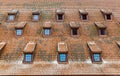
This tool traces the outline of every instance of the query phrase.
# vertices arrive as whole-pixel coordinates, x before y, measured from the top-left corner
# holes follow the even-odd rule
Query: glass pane
[[[60,60],[61,62],[65,62],[66,60],[66,54],[60,54]]]
[[[100,61],[100,54],[94,54],[94,61]]]
[[[39,15],[33,15],[33,19],[36,20],[40,19],[39,18]]]
[[[50,29],[45,29],[45,35],[50,35]]]
[[[14,19],[14,15],[9,15],[9,20],[13,21]]]
[[[32,61],[32,54],[26,54],[25,57],[26,55],[25,60],[25,61],[30,62]]]
[[[20,29],[18,30],[16,30],[16,34],[18,35],[22,35],[22,30]]]

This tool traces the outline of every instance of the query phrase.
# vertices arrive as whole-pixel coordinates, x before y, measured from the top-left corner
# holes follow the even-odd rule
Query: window
[[[44,31],[44,35],[50,35],[50,28],[45,28]]]
[[[34,21],[38,21],[39,19],[39,14],[33,14],[33,19]]]
[[[67,60],[67,54],[65,53],[60,53],[59,56],[59,61],[62,62],[66,62]]]
[[[9,15],[8,20],[13,21],[14,21],[15,15]]]
[[[95,62],[99,62],[100,60],[100,54],[93,54],[94,58],[93,56]]]
[[[25,62],[32,62],[32,54],[25,54]]]
[[[105,35],[106,33],[105,29],[100,29],[100,35]]]
[[[107,20],[111,20],[111,15],[109,14],[107,14],[106,17]]]
[[[78,28],[72,28],[72,35],[78,35]]]
[[[16,35],[20,36],[21,34],[22,36],[22,29],[17,29],[16,31]]]
[[[87,14],[83,14],[82,16],[81,14],[82,20],[87,20]]]

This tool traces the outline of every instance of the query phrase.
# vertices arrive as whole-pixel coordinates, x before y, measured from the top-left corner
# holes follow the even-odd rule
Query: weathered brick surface
[[[1,41],[5,41],[7,44],[3,51],[1,55],[2,58],[0,68],[0,74],[12,74],[109,74],[107,73],[116,74],[120,74],[120,65],[119,67],[120,62],[116,62],[119,61],[120,57],[119,49],[116,44],[115,41],[120,41],[120,26],[119,22],[120,16],[120,1],[118,0],[0,0],[0,23],[1,21],[0,28],[0,39]],[[87,46],[87,41],[94,41],[99,45],[102,50],[102,57],[104,60],[108,60],[108,63],[100,65],[90,64],[86,62],[90,57],[89,52]],[[34,61],[35,63],[28,65],[22,64],[22,63],[14,65],[15,64],[9,64],[5,61],[17,62],[18,60],[22,61],[23,52],[22,51],[24,48],[27,42],[29,42],[30,41],[35,41],[37,44]],[[55,64],[52,62],[57,61],[57,43],[61,41],[65,41],[68,45],[68,60],[71,62],[65,65]],[[96,28],[94,24],[94,22],[103,22],[107,27],[108,36],[104,38],[98,36]],[[69,22],[74,21],[80,25],[80,30],[79,28],[80,36],[76,38],[70,36],[70,29]],[[26,27],[24,28],[24,32],[22,36],[19,37],[15,35],[15,31],[14,26],[18,23],[23,21],[26,21],[27,23]],[[43,37],[43,23],[47,21],[51,21],[52,23],[52,33],[50,37]],[[19,14],[16,21],[12,22],[8,22],[6,21],[7,17],[7,13],[13,9],[17,9],[19,10]],[[55,15],[55,10],[59,8],[61,8],[65,10],[65,21],[63,22],[56,22]],[[101,15],[100,9],[111,9],[113,14],[113,20],[111,21],[105,21],[102,14]],[[31,18],[32,12],[32,11],[36,9],[37,9],[41,12],[40,21],[36,22],[33,22]],[[88,21],[81,21],[79,15],[78,9],[86,9],[88,13]],[[12,70],[16,68],[15,72]],[[40,64],[36,64],[40,62],[42,63]],[[4,62],[7,64],[2,64]],[[111,63],[114,62],[115,60],[115,63]],[[35,69],[30,69],[33,68]]]

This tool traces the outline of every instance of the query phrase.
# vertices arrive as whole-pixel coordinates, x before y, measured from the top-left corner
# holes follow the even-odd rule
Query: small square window
[[[100,56],[101,58],[100,54],[93,54],[93,57],[95,62],[99,62],[100,60]]]
[[[106,30],[104,29],[100,29],[100,35],[106,35]]]
[[[16,31],[16,35],[20,36],[21,34],[22,36],[22,29],[17,29]]]
[[[45,28],[44,31],[44,35],[50,35],[50,28]]]
[[[32,54],[25,54],[25,62],[32,62]]]
[[[57,17],[58,15],[58,20],[63,20],[63,14],[58,14]]]
[[[72,35],[78,35],[78,28],[72,28]]]
[[[80,17],[82,17],[82,20],[87,20],[87,16],[88,15],[84,14]]]
[[[34,14],[33,16],[33,20],[36,21],[40,20],[39,19],[39,15],[38,14]]]
[[[107,20],[111,20],[111,15],[109,14],[107,14],[106,17]]]
[[[62,62],[66,62],[67,60],[67,54],[65,53],[60,53],[59,56],[59,61]]]
[[[9,15],[8,19],[11,21],[14,21],[15,15]]]

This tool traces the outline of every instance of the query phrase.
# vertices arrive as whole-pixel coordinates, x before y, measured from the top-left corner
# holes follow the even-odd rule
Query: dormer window
[[[75,36],[73,37],[78,36],[79,36],[79,25],[74,22],[73,20],[72,22],[70,22],[71,34],[71,36]]]
[[[107,20],[112,20],[112,12],[109,10],[107,10],[101,9],[101,13],[102,13],[106,21]]]
[[[106,36],[107,34],[106,28],[107,30],[107,28],[103,23],[99,22],[95,22],[96,28],[97,26],[98,35],[103,36],[103,35]]]
[[[81,20],[85,21],[88,20],[88,12],[85,10],[79,10]]]
[[[35,10],[34,12],[33,10],[32,16],[32,20],[35,21],[39,21],[39,15],[40,15],[39,11]]]
[[[18,10],[13,10],[9,12],[8,15],[8,21],[15,21],[18,14]]]
[[[56,20],[59,21],[64,21],[64,11],[60,9],[59,9],[57,10],[56,11]]]
[[[25,25],[26,27],[26,22],[21,22],[16,25],[15,26],[16,34],[17,36],[21,36],[23,33]]]
[[[52,25],[51,22],[45,22],[43,26],[44,31],[43,32],[43,36],[50,36],[51,34],[51,29]]]
[[[101,51],[100,47],[98,47],[98,45],[93,41],[91,41],[87,42],[87,43],[89,50],[92,62],[95,63],[101,63],[102,61],[102,56],[101,58],[102,50]]]

